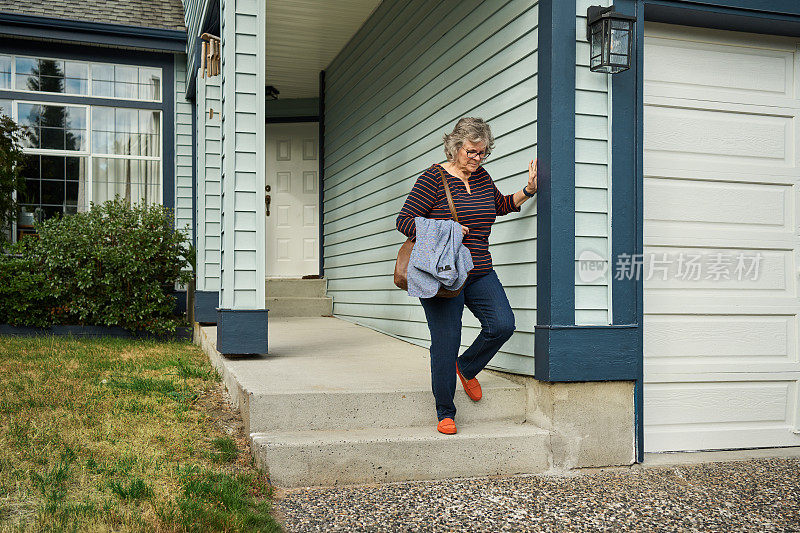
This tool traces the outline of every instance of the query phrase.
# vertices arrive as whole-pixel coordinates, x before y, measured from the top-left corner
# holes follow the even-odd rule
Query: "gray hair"
[[[471,117],[462,117],[456,124],[452,132],[444,135],[444,150],[448,161],[453,161],[457,153],[463,145],[465,141],[484,144],[487,156],[490,153],[494,145],[494,139],[489,126],[483,119]]]

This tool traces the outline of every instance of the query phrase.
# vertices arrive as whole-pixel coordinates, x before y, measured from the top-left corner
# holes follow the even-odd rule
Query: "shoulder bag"
[[[415,242],[409,238],[403,244],[398,253],[394,273],[394,282],[396,286],[406,291],[408,290],[407,275],[407,271],[411,253]],[[458,215],[452,199],[451,192],[444,172],[439,168],[440,175],[452,216],[453,220],[458,222]],[[450,298],[458,296],[463,288],[463,285],[456,290],[448,290],[441,286],[435,297],[441,297]]]

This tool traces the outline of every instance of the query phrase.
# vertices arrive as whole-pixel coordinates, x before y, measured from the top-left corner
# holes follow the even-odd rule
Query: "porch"
[[[476,403],[469,400],[459,384],[456,393],[458,434],[445,437],[436,431],[436,417],[430,385],[429,355],[426,349],[335,317],[283,317],[270,319],[270,355],[233,358],[221,355],[216,348],[216,326],[195,327],[195,341],[200,344],[222,377],[235,405],[241,410],[257,463],[268,472],[273,483],[283,487],[350,484],[537,472],[633,463],[630,406],[617,409],[608,406],[629,405],[629,387],[582,387],[578,384],[546,384],[504,373],[488,371],[479,374],[485,398]]]

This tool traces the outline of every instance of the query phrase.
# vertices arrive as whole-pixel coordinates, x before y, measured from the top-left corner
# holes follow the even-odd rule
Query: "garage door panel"
[[[700,372],[757,372],[767,368],[774,370],[792,371],[796,368],[798,344],[798,315],[783,315],[767,316],[750,314],[734,315],[712,314],[694,315],[649,314],[644,318],[644,364],[648,374],[692,374]]]
[[[698,165],[722,163],[728,165],[741,163],[775,166],[795,167],[793,144],[795,139],[792,117],[786,116],[748,114],[736,112],[648,105],[645,109],[644,120],[648,132],[644,144],[645,153],[651,152],[668,154],[681,159],[680,163],[683,168],[690,164]]]
[[[734,36],[729,32],[714,32],[685,29],[681,37],[672,30],[659,36],[655,26],[648,23],[648,37],[644,58],[646,89],[649,93],[661,92],[673,94],[683,91],[696,91],[705,98],[711,98],[718,101],[752,101],[756,99],[794,98],[793,87],[796,70],[796,47],[793,41],[783,38],[759,38],[761,46],[755,47],[752,38]]]
[[[648,246],[643,259],[642,274],[649,290],[657,291],[666,289],[679,292],[676,297],[750,297],[765,296],[795,298],[796,292],[793,250],[745,250],[734,248]]]
[[[795,395],[796,381],[770,381],[724,382],[679,383],[652,383],[645,404],[646,414],[658,422],[657,426],[718,425],[727,425],[748,426],[763,425],[792,427],[793,402]]]
[[[644,177],[648,193],[644,216],[648,222],[661,221],[672,221],[678,223],[691,223],[702,222],[716,226],[720,224],[734,224],[743,230],[749,229],[758,230],[765,228],[792,231],[790,212],[794,209],[793,186],[762,183],[744,183],[733,181],[711,181],[694,178],[692,173],[686,173],[683,179],[656,178]],[[746,175],[739,178],[745,180]]]
[[[644,138],[644,251],[641,275],[644,280],[645,449],[651,451],[798,445],[798,380],[800,376],[800,300],[797,285],[800,244],[799,212],[800,94],[798,41],[787,38],[647,23],[645,27]]]

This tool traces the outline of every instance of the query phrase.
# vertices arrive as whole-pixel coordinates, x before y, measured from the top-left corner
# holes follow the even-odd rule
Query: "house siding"
[[[175,189],[174,193],[175,203],[174,212],[176,228],[185,232],[190,242],[193,238],[192,218],[193,201],[192,178],[192,119],[193,105],[185,99],[186,87],[186,54],[177,54],[174,63],[175,79],[175,105],[174,110],[175,132]]]
[[[220,112],[221,104],[219,76],[204,78],[198,75],[197,80],[196,118],[198,151],[197,178],[197,291],[220,291],[221,216],[221,193],[220,186],[221,164],[221,135]],[[209,110],[214,110],[214,116],[209,119]]]
[[[264,204],[265,182],[264,143],[265,121],[265,81],[264,4],[255,0],[223,0],[221,7],[222,58],[221,93],[222,103],[221,214],[221,265],[220,308],[236,310],[263,310],[265,306],[265,209]]]
[[[577,261],[583,251],[590,250],[607,259],[611,257],[610,228],[610,142],[610,75],[591,72],[589,68],[589,45],[586,39],[586,13],[590,5],[609,5],[608,0],[576,0],[576,69],[575,114],[575,247],[576,258],[575,295],[575,325],[611,324],[611,268],[607,269],[604,278],[589,282],[580,280]]]
[[[503,195],[520,190],[527,180],[527,162],[535,156],[536,149],[538,6],[526,0],[449,2],[433,3],[422,1],[384,1],[326,70],[325,109],[324,260],[329,295],[334,299],[334,315],[426,347],[431,343],[424,312],[419,302],[394,286],[391,275],[398,249],[404,238],[395,228],[395,219],[417,176],[432,163],[444,161],[442,138],[461,116],[479,116],[490,122],[497,144],[486,167]],[[533,336],[536,319],[536,200],[523,205],[522,212],[497,219],[490,240],[494,267],[505,288],[516,317],[516,331],[489,366],[527,374],[533,374]],[[462,346],[467,347],[481,330],[479,322],[468,312],[463,317]]]

